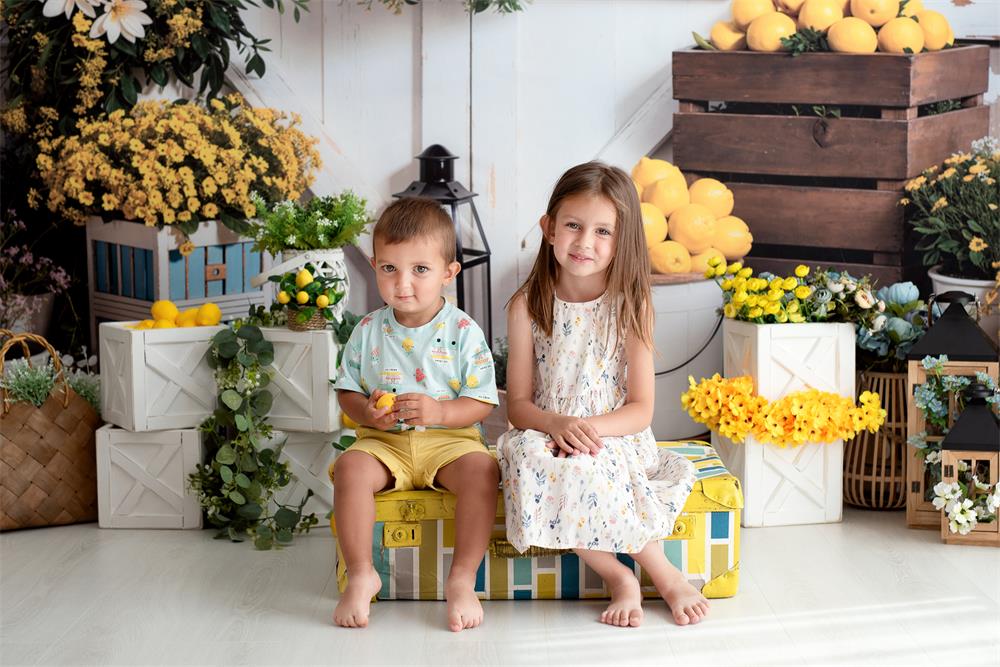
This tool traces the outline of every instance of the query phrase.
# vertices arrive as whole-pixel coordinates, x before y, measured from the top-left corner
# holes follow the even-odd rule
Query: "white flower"
[[[938,450],[929,450],[925,457],[925,464],[936,464],[940,463],[941,459],[941,452]]]
[[[109,0],[105,5],[105,13],[94,21],[90,34],[91,39],[107,33],[109,43],[114,44],[121,35],[128,41],[134,43],[137,38],[142,38],[146,35],[143,26],[152,23],[152,19],[142,11],[147,5],[141,0]]]
[[[853,281],[845,279],[846,278],[841,278],[841,281],[844,285],[846,292],[850,293],[854,292],[857,288],[857,283]]]
[[[962,535],[968,534],[978,523],[976,512],[973,508],[973,501],[967,498],[959,503],[955,503],[949,510],[949,525],[952,532],[957,532]]]
[[[844,290],[844,284],[840,282],[831,281],[827,281],[826,286],[829,291],[835,294],[838,294]]]
[[[92,18],[96,16],[96,12],[94,6],[101,0],[38,0],[45,3],[43,10],[43,15],[50,18],[57,16],[61,13],[64,13],[66,18],[70,18],[75,8],[79,8],[82,13],[87,16]]]
[[[871,292],[865,289],[866,290],[860,290],[855,293],[855,302],[863,309],[869,309],[875,304],[875,300]]]
[[[990,484],[986,483],[980,481],[977,476],[973,475],[972,480],[974,482],[976,489],[983,491],[988,491],[990,488]]]
[[[996,486],[993,493],[986,497],[986,506],[989,512],[993,513],[1000,509],[1000,485]]]
[[[325,216],[321,216],[317,221],[317,227],[328,227],[333,225],[332,221]]]
[[[871,326],[871,330],[873,333],[881,331],[886,325],[887,321],[887,317],[884,315],[878,315],[874,320]]]
[[[290,246],[296,243],[297,239],[297,238],[293,233],[286,238],[286,243]]]
[[[965,472],[969,470],[969,464],[964,460],[959,460],[957,466],[959,472]]]
[[[878,300],[876,306],[879,312],[881,313],[885,311],[886,307],[886,303],[882,300]]]

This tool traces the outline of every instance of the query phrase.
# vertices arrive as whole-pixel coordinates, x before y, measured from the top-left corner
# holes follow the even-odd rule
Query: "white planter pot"
[[[296,272],[307,264],[312,263],[315,269],[315,275],[340,278],[344,296],[339,303],[331,308],[336,319],[340,320],[346,307],[350,288],[350,281],[344,251],[339,249],[301,250],[282,250],[282,261],[254,278],[250,283],[255,286],[262,286],[268,283],[268,277],[280,275],[291,272]]]
[[[755,324],[726,319],[723,327],[724,375],[729,378],[747,375],[752,377],[758,394],[772,401],[797,391],[812,388],[855,398],[855,334],[853,325],[840,323]],[[743,482],[745,501],[742,524],[748,527],[839,522],[842,516],[843,441],[784,448],[758,442],[752,438],[738,444],[713,433],[713,443],[728,467]]]
[[[652,285],[652,298],[655,315],[654,340],[655,349],[654,360],[655,371],[660,372],[677,369],[655,378],[656,402],[651,428],[657,440],[682,440],[705,433],[706,428],[692,420],[681,406],[679,397],[688,387],[688,376],[709,377],[722,370],[722,341],[721,330],[717,330],[719,319],[717,312],[723,305],[723,294],[718,285],[712,280],[698,280],[693,282]]]
[[[934,294],[939,294],[950,291],[962,291],[973,295],[979,303],[979,309],[985,308],[987,292],[994,287],[994,282],[987,280],[977,280],[953,277],[938,272],[939,267],[935,266],[927,272],[931,280]],[[994,312],[988,315],[981,315],[978,324],[990,337],[994,343],[1000,342],[1000,304],[994,304]]]
[[[201,433],[195,429],[167,430],[144,433],[134,433],[106,425],[96,432],[99,522],[101,528],[197,529],[202,527],[202,516],[197,496],[188,491],[188,475],[194,473],[203,456]]]

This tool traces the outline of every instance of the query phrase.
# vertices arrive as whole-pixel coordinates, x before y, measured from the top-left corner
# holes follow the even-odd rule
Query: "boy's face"
[[[458,262],[446,262],[443,255],[441,239],[433,237],[413,239],[399,243],[389,244],[377,239],[374,246],[375,256],[371,261],[376,274],[377,285],[381,298],[398,314],[404,314],[416,321],[429,314],[428,322],[440,307],[440,300],[443,288],[459,273],[460,266]]]
[[[616,210],[612,202],[605,197],[581,194],[566,197],[559,206],[554,220],[546,215],[541,218],[541,226],[546,238],[552,245],[556,261],[567,274],[579,278],[600,274],[607,270],[614,256],[616,244]]]

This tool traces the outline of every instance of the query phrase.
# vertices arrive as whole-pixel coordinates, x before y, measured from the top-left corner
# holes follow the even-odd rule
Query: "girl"
[[[647,572],[680,625],[699,622],[708,612],[708,602],[665,557],[659,539],[669,535],[695,480],[693,466],[684,457],[658,449],[649,427],[654,407],[654,386],[650,268],[636,189],[625,172],[595,161],[570,168],[558,181],[540,224],[544,237],[531,273],[509,302],[508,415],[514,428],[498,441],[509,539],[520,552],[531,546],[572,549],[605,580],[612,601],[599,620],[614,626],[639,626],[643,617],[640,586],[632,570],[618,560],[615,553],[627,553]]]

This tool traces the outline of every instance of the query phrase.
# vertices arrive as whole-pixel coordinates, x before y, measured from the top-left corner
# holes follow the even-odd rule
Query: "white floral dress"
[[[508,540],[522,553],[530,546],[564,549],[578,548],[621,553],[638,553],[649,541],[669,535],[695,480],[695,469],[686,458],[658,447],[650,428],[639,433],[620,437],[601,437],[604,447],[596,456],[584,455],[557,459],[546,446],[549,435],[535,430],[511,430],[499,439],[497,451],[502,473]],[[553,329],[551,338],[532,323],[535,362],[534,381],[534,404],[543,410],[585,418],[610,412],[625,404],[627,367],[624,345],[615,340],[615,310],[606,294],[591,302],[573,303],[555,299]]]

